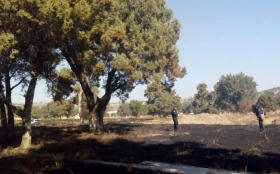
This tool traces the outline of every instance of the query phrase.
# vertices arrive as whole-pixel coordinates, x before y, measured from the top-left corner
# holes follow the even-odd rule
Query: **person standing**
[[[178,130],[178,115],[176,106],[174,106],[172,112],[171,113],[174,124],[174,132],[177,132]]]
[[[264,118],[264,110],[260,103],[258,102],[257,101],[256,108],[256,115],[259,122],[260,132],[261,133],[265,132],[265,129],[263,121],[265,120],[263,120]]]

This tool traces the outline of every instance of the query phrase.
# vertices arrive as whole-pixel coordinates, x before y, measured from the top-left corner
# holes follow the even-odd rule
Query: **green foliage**
[[[90,1],[82,0],[71,1],[67,0],[0,0],[0,25],[1,31],[0,42],[1,57],[5,52],[5,56],[24,61],[31,67],[25,72],[36,72],[42,77],[47,79],[51,93],[55,100],[64,99],[73,91],[73,79],[56,72],[55,68],[62,59],[66,60],[80,83],[86,98],[87,103],[92,113],[96,105],[104,110],[90,115],[97,115],[103,112],[110,99],[113,94],[123,99],[127,98],[129,93],[139,84],[159,84],[165,86],[172,86],[177,78],[182,78],[186,73],[186,69],[179,66],[179,55],[176,45],[180,32],[180,25],[178,20],[174,18],[171,10],[166,8],[164,0],[136,0],[115,0],[94,0]],[[91,91],[92,86],[105,88],[105,94],[103,100],[97,100],[96,94]],[[104,102],[97,105],[100,101]]]
[[[253,104],[256,100],[257,92],[256,88],[257,84],[254,80],[253,77],[248,76],[242,73],[238,73],[240,74],[232,75],[233,74],[226,75],[222,75],[218,83],[216,83],[215,87],[215,91],[217,95],[216,103],[217,107],[221,109],[226,111],[237,112],[247,112],[251,110],[252,103]]]
[[[192,113],[193,111],[192,103],[194,99],[192,97],[187,99],[186,99],[182,102],[181,106],[182,110],[183,113],[187,114],[188,113]]]
[[[114,93],[118,96],[124,98],[128,97],[128,93],[138,84],[151,83],[155,82],[159,83],[164,78],[173,81],[178,77],[183,77],[186,72],[185,68],[181,68],[178,64],[179,60],[178,53],[175,44],[179,37],[179,23],[173,16],[171,10],[165,8],[165,2],[155,0],[149,1],[141,0],[137,1],[131,0],[125,1],[121,0],[115,1],[104,1],[95,1],[91,4],[89,1],[82,3],[78,0],[72,10],[70,6],[66,8],[74,12],[72,16],[63,15],[71,22],[67,33],[59,32],[60,36],[58,47],[61,48],[61,55],[66,58],[69,64],[74,64],[70,67],[79,77],[79,72],[83,71],[95,85],[104,87],[108,95]],[[86,22],[81,23],[80,17]],[[78,45],[74,48],[72,45]],[[103,77],[104,81],[100,81]]]
[[[117,114],[120,116],[128,116],[132,115],[132,113],[130,109],[130,104],[128,103],[123,103],[119,106]]]
[[[213,105],[209,105],[204,109],[204,113],[215,114],[219,114],[220,113],[219,109],[218,109]]]
[[[208,103],[206,99],[209,93],[207,89],[207,85],[203,83],[199,84],[198,83],[197,90],[197,94],[195,94],[194,99],[194,101],[192,103],[193,109],[195,114],[203,113],[206,109],[208,105]]]
[[[265,92],[261,93],[261,94],[258,100],[266,111],[269,111],[274,110],[275,106],[274,107],[275,103],[274,102],[275,98],[274,100],[275,95],[274,92],[266,91],[268,92]]]
[[[145,105],[143,105],[141,101],[133,100],[131,100],[129,104],[130,109],[132,116],[138,116],[146,114],[146,109]]]
[[[1,29],[0,38],[0,64],[5,66],[6,82],[6,96],[9,103],[11,103],[11,92],[16,86],[21,85],[23,89],[28,88],[25,92],[25,103],[23,112],[13,109],[13,112],[17,112],[21,117],[25,117],[24,122],[28,122],[30,119],[33,96],[36,85],[36,81],[42,78],[49,79],[56,78],[55,68],[58,65],[62,58],[56,54],[54,41],[57,39],[53,37],[53,27],[50,23],[46,24],[47,20],[43,15],[43,8],[49,8],[47,7],[55,8],[54,4],[39,6],[46,1],[40,0],[24,0],[20,1],[14,0],[0,0],[0,31]],[[12,79],[18,82],[15,86],[10,86],[11,79]],[[1,66],[0,70],[3,70]],[[27,85],[28,81],[30,85]]]
[[[280,94],[279,92],[277,93],[267,90],[269,91],[266,91],[262,92],[258,100],[260,102],[267,112],[278,109],[280,108]]]
[[[73,116],[74,112],[74,108],[72,103],[71,102],[67,100],[62,100],[64,101],[57,101],[51,102],[45,107],[47,107],[49,112],[48,112],[50,117],[59,118],[64,117],[62,116],[68,117]]]
[[[31,117],[34,118],[38,119],[39,118],[48,118],[49,114],[47,113],[49,112],[47,107],[45,106],[33,106],[32,108]]]
[[[75,115],[75,111],[74,106],[71,101],[67,100],[62,100],[60,101],[53,101],[49,103],[46,105],[40,106],[36,106],[32,108],[32,113],[31,113],[33,118],[60,118],[65,116],[66,117],[74,116]]]
[[[15,45],[17,41],[16,40],[13,34],[9,33],[3,33],[3,31],[0,35],[0,57],[6,57],[7,55],[7,58],[15,58],[15,56],[18,52],[19,51],[12,48],[15,46]]]
[[[197,95],[196,93],[192,102],[192,108],[193,112],[197,114],[202,113],[212,113],[217,114],[218,112],[217,108],[214,106],[214,102],[216,98],[216,95],[214,91],[210,92],[208,92],[207,87],[207,85],[203,83],[201,83],[197,85]]]
[[[181,111],[181,106],[180,102],[181,98],[176,94],[175,90],[172,90],[171,92],[164,90],[161,91],[149,93],[150,94],[148,98],[147,105],[149,113],[149,114],[162,116],[166,116],[170,115],[173,106],[177,106],[179,112],[180,109]]]
[[[275,109],[280,109],[280,93],[279,91],[276,95],[275,93],[274,102]]]
[[[59,101],[59,100],[67,98],[74,90],[75,81],[75,76],[73,72],[69,69],[63,67],[60,70],[57,74],[57,78],[52,78],[50,81],[52,82],[47,84],[48,87],[49,85],[49,93],[51,93],[55,101]]]

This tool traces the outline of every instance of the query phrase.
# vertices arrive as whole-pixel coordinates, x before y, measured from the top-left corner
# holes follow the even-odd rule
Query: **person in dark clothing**
[[[259,122],[260,132],[261,133],[265,132],[265,130],[263,120],[263,116],[264,112],[263,108],[259,102],[256,104],[256,115]]]
[[[172,112],[171,113],[174,124],[174,130],[175,132],[178,131],[178,115],[176,106],[174,106]]]

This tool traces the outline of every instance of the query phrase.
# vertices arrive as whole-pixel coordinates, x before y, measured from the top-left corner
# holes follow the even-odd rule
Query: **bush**
[[[206,113],[213,114],[219,114],[219,109],[218,109],[212,105],[210,105],[210,106],[206,108],[204,112]]]

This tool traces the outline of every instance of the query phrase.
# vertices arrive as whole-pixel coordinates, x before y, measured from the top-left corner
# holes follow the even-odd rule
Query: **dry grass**
[[[182,124],[202,124],[211,125],[215,124],[224,125],[258,125],[258,122],[255,115],[252,113],[244,114],[234,113],[227,113],[225,114],[207,114],[189,115],[183,114],[179,115],[179,123]],[[160,117],[145,116],[141,116],[137,118],[133,117],[107,117],[106,116],[105,121],[111,122],[110,121],[116,122],[114,121],[120,121],[125,120],[129,122],[131,124],[172,124],[173,122],[171,118],[171,117],[160,118]],[[277,122],[278,121],[274,122],[272,121],[279,119],[280,121],[280,111],[276,111],[274,112],[268,113],[265,120],[265,124],[278,124]]]
[[[77,159],[81,159],[96,158],[94,148],[89,147],[81,148],[79,144],[75,145],[75,147],[71,147],[65,146],[65,150],[58,154],[50,153],[40,150],[43,146],[60,145],[74,140],[93,140],[107,145],[118,139],[127,139],[136,142],[141,142],[147,140],[163,141],[169,139],[180,140],[182,136],[183,141],[187,141],[188,138],[192,136],[188,131],[180,132],[180,136],[174,136],[175,138],[166,137],[167,134],[172,134],[172,127],[173,122],[171,117],[162,118],[146,116],[142,116],[137,118],[133,117],[105,117],[104,122],[107,123],[121,123],[134,125],[139,124],[143,124],[159,126],[150,130],[136,129],[130,134],[113,132],[106,130],[106,133],[99,135],[88,133],[81,129],[75,127],[61,128],[62,131],[63,141],[57,140],[53,140],[47,136],[43,136],[37,143],[32,145],[31,149],[28,151],[12,147],[0,150],[0,157],[28,156],[31,159],[15,158],[19,161],[14,161],[14,164],[18,164],[18,166],[22,166],[25,170],[17,169],[25,172],[22,173],[35,173],[33,172],[39,173],[47,168],[61,168],[61,159],[66,157],[64,151],[68,151],[72,148],[71,154],[67,154],[71,157]],[[218,115],[210,114],[188,115],[179,115],[179,124],[193,124],[197,126],[200,124],[207,125],[257,125],[256,115],[250,114],[224,114]],[[254,141],[252,143],[245,145],[248,153],[259,156],[262,152],[262,147],[264,143],[273,143],[273,138],[265,137],[265,139]],[[223,138],[219,138],[207,139],[207,137],[203,137],[197,136],[198,142],[202,142],[211,146],[220,147],[224,146],[223,142]],[[174,149],[176,154],[180,156],[191,154],[193,150],[189,148],[183,147]],[[275,112],[270,114],[266,117],[265,124],[270,124],[275,120],[280,120],[279,113]],[[218,128],[212,132],[219,133],[223,133],[222,128]],[[171,130],[164,130],[165,124],[167,124]],[[21,163],[27,159],[29,163],[23,164]],[[73,133],[76,137],[70,135]],[[29,167],[25,169],[24,165]],[[277,121],[275,124],[279,124]],[[66,136],[68,133],[69,137]],[[73,123],[72,125],[77,125]]]
[[[259,143],[256,143],[252,144],[249,146],[249,150],[251,153],[251,154],[259,156],[261,153],[261,145]]]
[[[97,140],[98,142],[106,144],[109,143],[118,138],[120,138],[120,135],[115,133],[106,133],[98,135],[95,135],[91,133],[81,133],[83,134],[79,137],[77,137],[78,140],[82,140],[91,139]]]
[[[42,144],[38,144],[34,145],[34,143],[29,150],[25,150],[18,147],[14,148],[15,147],[9,147],[5,149],[3,149],[0,153],[0,158],[3,157],[16,156],[20,155],[24,155],[29,154],[29,152],[33,150],[37,150],[41,148],[44,145]]]

